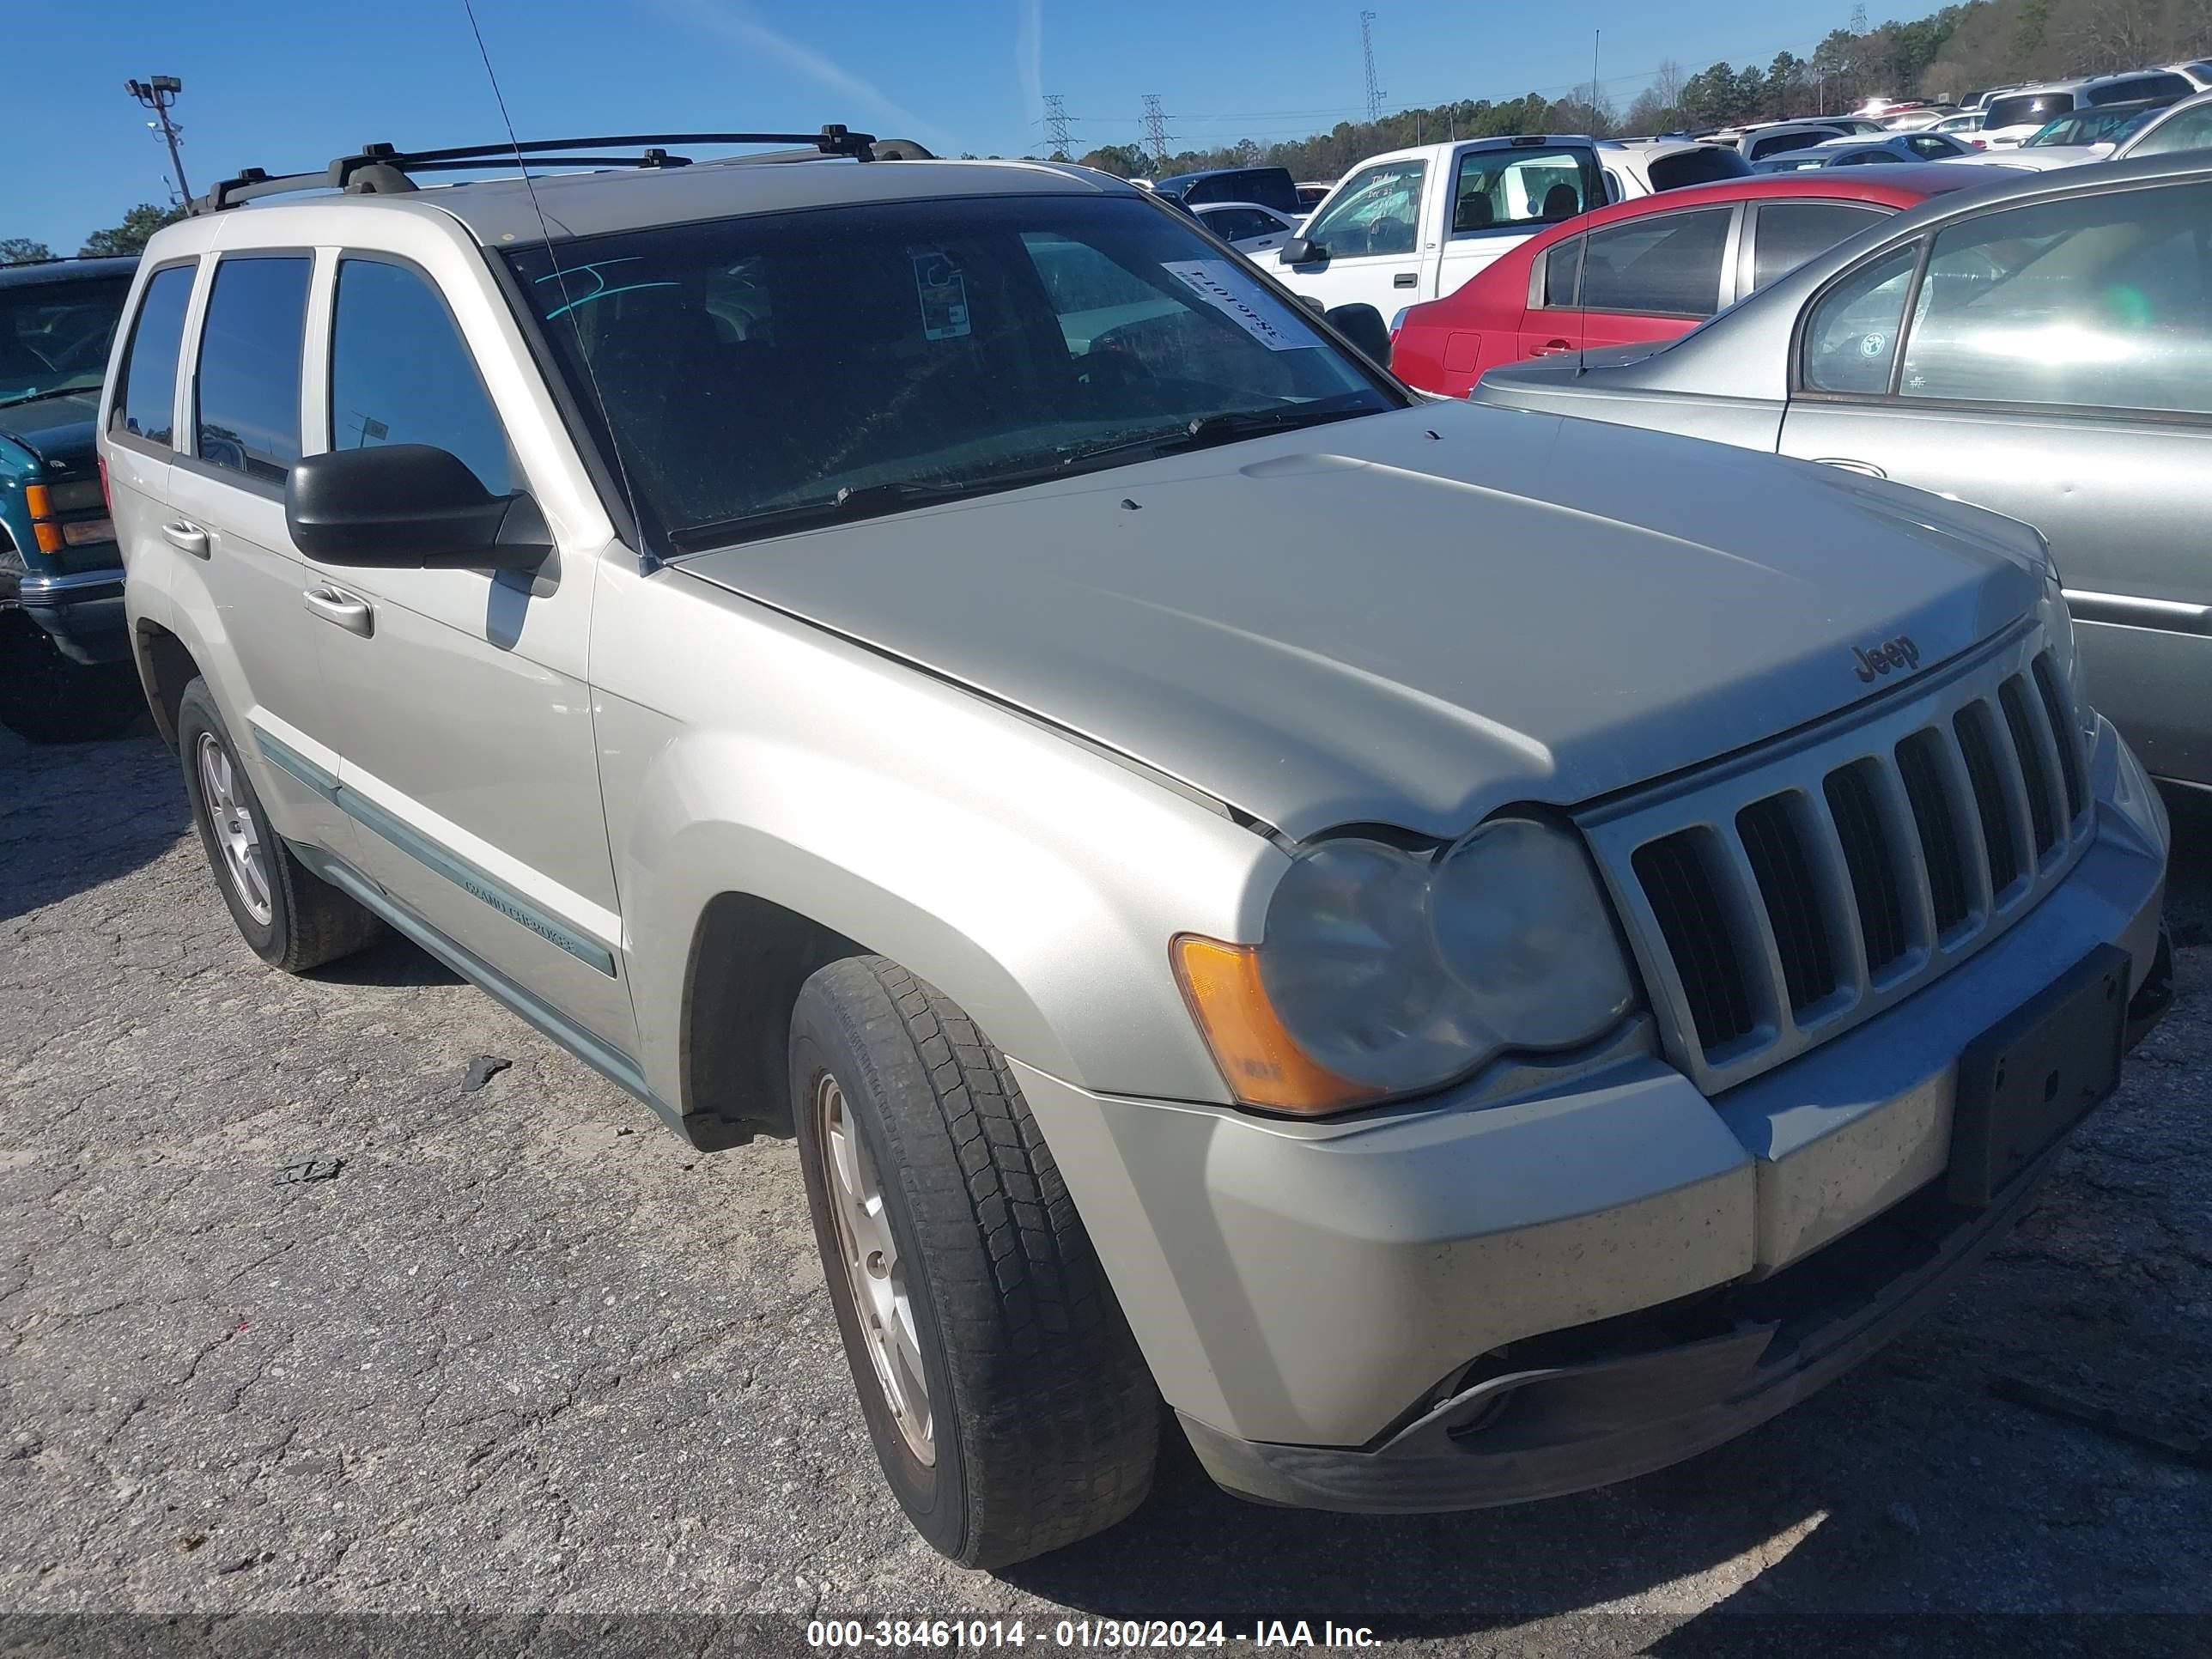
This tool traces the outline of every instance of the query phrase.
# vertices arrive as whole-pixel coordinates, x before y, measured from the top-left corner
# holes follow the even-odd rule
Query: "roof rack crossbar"
[[[359,154],[335,158],[323,171],[274,176],[252,167],[222,182],[191,205],[194,212],[211,212],[268,196],[322,189],[343,190],[367,168],[391,168],[398,173],[485,170],[520,155],[551,166],[659,167],[687,165],[689,158],[669,154],[665,145],[779,144],[800,147],[750,159],[775,160],[842,156],[861,161],[873,161],[874,137],[832,123],[814,134],[714,132],[622,135],[513,142],[404,152],[388,143],[368,143]],[[641,146],[641,155],[556,153],[629,149]]]

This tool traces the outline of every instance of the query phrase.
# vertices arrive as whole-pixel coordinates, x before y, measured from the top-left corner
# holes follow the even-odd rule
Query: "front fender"
[[[957,1000],[1008,1054],[1073,1082],[1139,1097],[1225,1102],[1224,1083],[1184,1006],[1170,969],[1170,942],[1179,931],[1252,939],[1285,855],[1224,814],[1033,721],[902,665],[673,572],[606,578],[595,618],[594,678],[605,799],[646,1073],[658,1095],[686,1105],[680,1047],[690,946],[710,903],[732,892],[769,901],[897,961]]]

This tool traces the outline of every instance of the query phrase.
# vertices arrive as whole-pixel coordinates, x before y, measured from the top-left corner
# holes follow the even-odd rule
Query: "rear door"
[[[1852,466],[1994,508],[2037,526],[2050,541],[2075,615],[2090,696],[2160,775],[2212,785],[2212,546],[2203,479],[2212,476],[2212,184],[2188,182],[2089,192],[1975,215],[1849,274],[1814,301],[1780,445],[1784,453]]]
[[[114,531],[125,565],[143,572],[140,592],[167,592],[167,546],[161,526],[167,521],[169,476],[176,443],[180,356],[198,268],[197,258],[164,264],[147,277],[115,376],[116,392],[109,406],[103,451]]]
[[[1521,332],[1522,356],[1547,356],[1593,347],[1676,337],[1712,314],[1734,296],[1739,207],[1718,204],[1643,215],[1561,240],[1547,251],[1532,270],[1530,303]]]
[[[169,513],[161,533],[183,551],[171,602],[201,648],[200,660],[274,823],[287,838],[347,856],[351,830],[331,797],[339,768],[320,658],[325,644],[304,606],[313,578],[289,539],[284,506],[284,481],[301,453],[302,366],[314,256],[309,250],[221,254],[215,262],[188,357],[193,368],[180,402],[189,418],[189,441],[179,445],[169,477]]]
[[[1588,144],[1540,142],[1503,147],[1461,146],[1452,155],[1449,192],[1442,204],[1442,222],[1425,233],[1424,298],[1449,295],[1507,252],[1547,228],[1608,201],[1595,151]]]

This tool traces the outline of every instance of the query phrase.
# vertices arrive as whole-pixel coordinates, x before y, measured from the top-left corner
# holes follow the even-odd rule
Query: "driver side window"
[[[1334,258],[1375,254],[1410,254],[1415,251],[1417,222],[1425,180],[1426,161],[1413,160],[1371,165],[1354,174],[1339,191],[1334,201],[1306,231],[1307,239]]]

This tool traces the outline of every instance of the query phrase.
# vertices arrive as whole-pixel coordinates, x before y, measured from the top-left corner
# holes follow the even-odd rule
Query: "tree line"
[[[139,253],[157,230],[182,219],[185,215],[182,206],[158,207],[151,204],[142,204],[128,210],[118,225],[98,231],[88,237],[79,251],[79,257],[96,257]],[[58,257],[47,244],[27,237],[0,238],[0,266],[50,260]]]
[[[2212,55],[2212,0],[1965,0],[1917,20],[1833,30],[1808,57],[1780,52],[1765,66],[1719,62],[1687,76],[1670,60],[1624,110],[1616,108],[1601,85],[1585,85],[1557,100],[1535,93],[1504,101],[1474,100],[1398,112],[1377,122],[1346,122],[1304,139],[1264,145],[1248,139],[1223,148],[1182,150],[1156,161],[1139,145],[1105,145],[1072,159],[1126,177],[1158,176],[1218,167],[1280,164],[1302,180],[1334,180],[1370,155],[1426,143],[1525,133],[1589,133],[1600,137],[1650,135],[1849,111],[1870,97],[1964,97],[1991,85],[2097,74]]]

